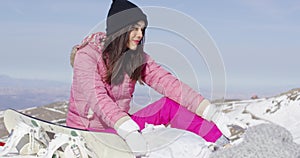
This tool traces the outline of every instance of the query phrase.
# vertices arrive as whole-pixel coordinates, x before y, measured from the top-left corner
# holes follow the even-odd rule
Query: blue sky
[[[300,87],[300,75],[299,71],[300,65],[300,1],[294,0],[281,1],[277,0],[238,0],[216,1],[190,1],[174,0],[170,1],[154,0],[149,1],[141,0],[131,0],[136,4],[142,7],[153,6],[172,8],[189,16],[203,26],[209,33],[220,51],[225,66],[227,89],[231,91],[239,91],[243,89],[264,90],[279,87],[287,89]],[[80,42],[83,37],[94,27],[105,19],[110,5],[111,1],[91,0],[87,1],[81,0],[66,0],[62,1],[56,0],[2,0],[0,7],[0,41],[1,45],[0,54],[0,74],[8,75],[12,77],[56,80],[71,83],[72,70],[69,64],[69,54],[72,46]],[[148,29],[146,41],[164,43],[182,52],[193,50],[179,39],[170,41],[170,37],[177,36],[162,31]],[[203,59],[186,55],[194,67],[198,82],[201,86],[208,85],[209,73]],[[182,66],[178,64],[175,56],[169,56],[170,62],[174,61],[172,70],[184,75],[182,79],[192,85],[189,74],[184,74],[185,70],[181,72]]]

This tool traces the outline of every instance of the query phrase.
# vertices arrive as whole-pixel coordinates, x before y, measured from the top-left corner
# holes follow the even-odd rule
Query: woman
[[[95,33],[84,39],[82,43],[74,47],[71,59],[71,63],[74,69],[73,80],[70,99],[69,110],[67,117],[67,126],[88,130],[108,132],[115,132],[124,139],[132,150],[137,155],[143,155],[147,147],[147,143],[139,131],[145,127],[145,123],[157,125],[164,124],[173,127],[191,131],[199,135],[209,142],[217,142],[227,141],[226,137],[222,137],[222,133],[214,123],[218,124],[222,120],[216,107],[191,88],[180,81],[170,73],[157,64],[149,55],[144,52],[143,47],[145,31],[148,23],[146,15],[134,4],[126,0],[114,0],[108,14],[106,28],[106,34],[101,32]],[[128,113],[135,86],[137,81],[141,84],[147,84],[165,97],[149,105],[145,108],[131,115]]]

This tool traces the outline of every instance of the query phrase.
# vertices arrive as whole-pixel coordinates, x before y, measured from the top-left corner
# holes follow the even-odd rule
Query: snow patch
[[[52,108],[44,108],[47,110],[51,111],[62,114],[64,114],[66,113],[59,110]]]

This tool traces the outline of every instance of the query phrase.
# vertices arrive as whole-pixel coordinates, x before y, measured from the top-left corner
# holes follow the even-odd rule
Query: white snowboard
[[[18,124],[24,123],[29,126],[37,129],[41,130],[40,133],[44,133],[44,137],[36,141],[42,141],[46,138],[44,142],[46,146],[53,140],[54,135],[59,134],[64,134],[70,138],[68,139],[74,139],[78,138],[82,140],[82,142],[86,142],[86,147],[98,158],[133,158],[134,156],[130,151],[125,141],[118,136],[114,134],[88,131],[70,128],[65,126],[57,125],[50,122],[44,121],[19,112],[15,110],[10,109],[5,111],[4,116],[4,122],[7,129],[10,132],[15,129]],[[24,148],[21,150],[29,150]],[[39,150],[38,148],[34,150]],[[44,143],[39,143],[42,144]],[[64,156],[59,156],[62,157]]]

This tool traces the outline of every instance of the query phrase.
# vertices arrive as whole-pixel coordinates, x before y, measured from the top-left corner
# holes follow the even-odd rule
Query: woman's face
[[[143,37],[143,30],[145,27],[145,22],[143,21],[139,21],[138,23],[133,26],[133,30],[130,32],[129,36],[129,40],[127,44],[127,47],[132,50],[136,50],[138,45],[142,39]]]

